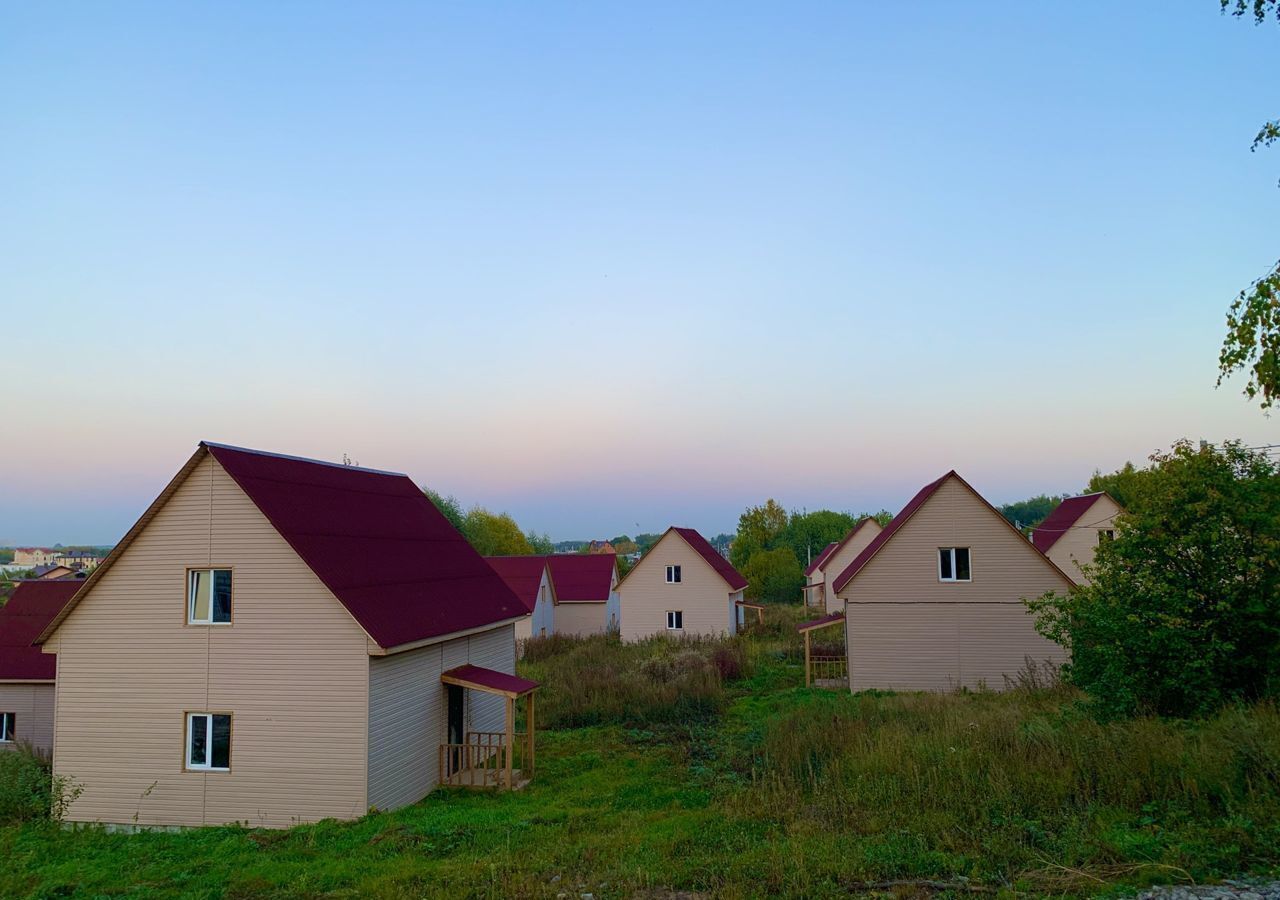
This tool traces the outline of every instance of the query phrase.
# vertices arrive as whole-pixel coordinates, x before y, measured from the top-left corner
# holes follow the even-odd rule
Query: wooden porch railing
[[[534,770],[534,756],[529,733],[515,733],[510,747],[506,742],[505,732],[467,732],[465,743],[457,744],[444,743],[439,746],[439,783],[443,785],[473,787],[515,787],[514,780],[526,781],[532,778]]]
[[[823,682],[838,681],[848,682],[848,664],[847,656],[811,656],[809,660],[810,666],[810,683],[819,684]]]

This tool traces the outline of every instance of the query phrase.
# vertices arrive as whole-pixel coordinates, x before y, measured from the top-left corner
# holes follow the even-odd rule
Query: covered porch
[[[803,588],[803,596],[805,607],[810,608],[825,609],[826,604],[825,597],[825,583],[820,581],[810,584],[805,584]]]
[[[441,676],[447,699],[447,742],[439,746],[439,784],[443,786],[516,790],[525,786],[532,780],[535,770],[535,692],[539,683],[506,673],[473,665],[464,665],[444,672]],[[500,697],[504,700],[505,726],[502,731],[470,731],[464,727],[465,691],[472,691]],[[517,702],[524,698],[524,731],[516,731]]]
[[[844,619],[843,613],[835,613],[802,623],[795,628],[803,635],[804,646],[805,685],[829,688],[849,688],[847,651],[838,655],[829,651],[818,655],[813,652],[813,634],[837,625],[841,625],[840,640],[842,646],[845,642],[843,629]]]
[[[739,632],[749,631],[753,624],[757,626],[763,625],[765,608],[762,603],[746,600],[735,600],[737,624]]]

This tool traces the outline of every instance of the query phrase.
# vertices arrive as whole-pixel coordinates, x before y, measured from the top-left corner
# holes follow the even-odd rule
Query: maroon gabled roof
[[[1066,498],[1033,530],[1031,540],[1035,547],[1045,554],[1101,497],[1106,496],[1104,491],[1090,494]]]
[[[519,695],[527,693],[539,687],[540,683],[488,668],[468,664],[445,671],[441,677],[447,684],[451,679],[499,692]]]
[[[842,541],[833,541],[827,545],[824,549],[804,570],[804,575],[809,576],[819,569],[840,545]]]
[[[32,643],[85,582],[78,581],[31,581],[19,583],[9,600],[0,610],[0,680],[39,681],[53,681],[56,673],[56,656],[46,653]]]
[[[867,523],[877,522],[872,516],[863,516],[835,546],[830,555],[820,563],[824,567],[832,558],[840,552]]]
[[[673,527],[672,530],[676,532],[696,551],[709,563],[729,586],[732,591],[743,590],[748,584],[747,579],[743,576],[719,553],[706,540],[699,532],[692,528]]]
[[[617,564],[617,554],[554,554],[546,558],[555,587],[557,603],[606,602],[613,586],[613,577]]]
[[[507,556],[485,557],[486,561],[502,579],[524,605],[529,613],[534,611],[543,574],[547,567],[546,558],[542,556]]]
[[[405,475],[260,452],[206,442],[202,443],[298,554],[378,645],[385,649],[485,626],[527,614],[522,602],[415,484]]]
[[[872,540],[833,582],[833,591],[838,592],[871,560],[880,549],[933,494],[949,477],[960,477],[953,470],[922,488],[912,499]]]
[[[801,623],[796,626],[796,630],[801,633],[825,627],[843,620],[844,616],[842,612],[837,612],[812,620]]]

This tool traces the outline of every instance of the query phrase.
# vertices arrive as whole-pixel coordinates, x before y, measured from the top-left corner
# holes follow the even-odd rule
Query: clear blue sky
[[[995,502],[1079,488],[1095,468],[1111,469],[1182,437],[1276,442],[1280,428],[1239,397],[1239,383],[1213,390],[1226,304],[1280,255],[1280,152],[1247,152],[1259,124],[1280,113],[1280,28],[1221,17],[1216,1],[633,4],[6,3],[0,10],[0,315],[3,322],[0,541],[116,541],[202,438],[395,469],[563,539],[684,525],[731,531],[743,506],[773,496],[791,508],[898,509],[918,486],[954,466]]]

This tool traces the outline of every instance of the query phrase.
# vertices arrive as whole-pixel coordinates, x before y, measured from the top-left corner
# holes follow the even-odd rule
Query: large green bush
[[[1139,479],[1133,479],[1130,511],[1119,519],[1116,539],[1099,544],[1094,564],[1087,569],[1092,583],[1065,596],[1047,595],[1031,602],[1041,633],[1071,649],[1071,660],[1063,675],[1088,693],[1094,706],[1105,715],[1154,714],[1180,716],[1204,716],[1228,703],[1274,696],[1280,686],[1280,476],[1271,460],[1234,442],[1218,448],[1182,442],[1170,452],[1153,456],[1153,466]]]
[[[79,787],[69,779],[53,777],[48,760],[25,745],[20,744],[11,749],[0,751],[0,825],[54,819],[61,819],[66,807],[79,794]]]

